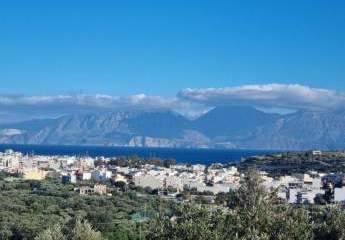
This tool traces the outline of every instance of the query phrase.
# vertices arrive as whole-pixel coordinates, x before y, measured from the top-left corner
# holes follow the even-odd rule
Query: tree
[[[194,205],[184,204],[185,205],[178,206],[175,213],[175,216],[171,218],[166,215],[161,215],[156,218],[152,224],[148,234],[147,239],[161,240],[165,239],[180,240],[195,240],[226,239],[223,234],[225,215],[223,211],[212,211],[206,207]]]
[[[334,240],[345,239],[345,215],[344,210],[342,210],[340,206],[334,205],[336,206],[328,206],[324,209],[321,212],[319,216],[317,216],[316,221],[317,221],[314,225],[315,235],[315,239],[318,240],[326,239],[329,240]]]
[[[60,225],[55,225],[52,227],[50,227],[44,231],[35,238],[35,240],[65,240],[66,238],[63,233]]]
[[[161,215],[151,224],[151,228],[147,239],[169,239],[194,240],[212,239],[255,240],[298,240],[313,239],[312,225],[307,211],[302,208],[295,208],[283,203],[277,202],[275,192],[267,192],[262,183],[262,180],[259,174],[255,169],[251,169],[246,173],[241,182],[241,186],[236,193],[231,192],[232,207],[227,210],[215,210],[211,208],[190,204],[185,204],[176,209],[173,219],[165,215]]]
[[[215,198],[215,203],[218,205],[226,205],[228,201],[228,194],[224,193],[218,193]]]
[[[77,219],[73,230],[72,237],[73,240],[101,240],[102,238],[101,233],[97,231],[95,231],[91,225],[85,220],[83,221],[79,219]]]
[[[126,183],[123,181],[116,181],[114,184],[114,186],[120,190],[120,191],[125,192],[126,190]]]
[[[36,237],[35,240],[63,240],[67,239],[76,240],[101,240],[102,238],[101,233],[97,231],[95,231],[92,227],[86,220],[82,221],[78,218],[75,223],[75,225],[72,231],[67,233],[67,236],[63,234],[62,227],[59,225],[55,225],[45,230]],[[68,228],[68,226],[65,227]]]
[[[275,191],[267,192],[263,184],[259,173],[254,169],[249,169],[249,170],[241,181],[241,185],[237,193],[237,196],[235,202],[234,217],[230,218],[231,222],[231,230],[230,234],[234,234],[234,236],[243,239],[253,240],[254,239],[295,239],[297,240],[312,239],[313,235],[312,230],[312,225],[309,217],[307,213],[304,209],[296,209],[285,204],[276,204],[276,200]]]
[[[325,199],[324,194],[317,194],[314,199],[314,203],[320,205],[326,205],[327,203],[327,201]]]

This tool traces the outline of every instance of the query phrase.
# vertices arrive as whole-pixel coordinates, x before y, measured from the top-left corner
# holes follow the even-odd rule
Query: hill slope
[[[293,114],[283,115],[265,113],[249,107],[220,107],[214,109],[197,119],[192,121],[174,112],[165,110],[147,111],[120,111],[104,113],[98,113],[83,115],[71,115],[49,120],[33,120],[28,122],[0,125],[0,143],[39,144],[111,145],[121,146],[158,147],[212,147],[235,148],[268,149],[289,149],[293,150],[318,149],[345,149],[345,111],[330,111],[326,112],[310,111],[301,111]]]

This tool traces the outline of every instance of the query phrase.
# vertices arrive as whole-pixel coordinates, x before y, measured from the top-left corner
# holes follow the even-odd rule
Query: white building
[[[82,179],[83,181],[87,181],[92,179],[92,175],[91,172],[83,172],[82,175]]]
[[[341,187],[343,188],[335,188],[334,191],[334,201],[336,202],[340,202],[345,201],[345,187]]]

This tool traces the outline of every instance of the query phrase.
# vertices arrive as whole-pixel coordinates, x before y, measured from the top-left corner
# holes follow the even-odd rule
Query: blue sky
[[[0,94],[51,95],[65,93],[101,93],[119,96],[124,96],[140,93],[163,96],[174,96],[181,90],[187,88],[230,87],[248,84],[266,84],[270,83],[291,84],[296,83],[317,88],[333,89],[341,91],[345,90],[345,0],[326,0],[253,1],[180,0],[168,1],[86,1],[65,0],[53,1],[2,0],[0,11]]]

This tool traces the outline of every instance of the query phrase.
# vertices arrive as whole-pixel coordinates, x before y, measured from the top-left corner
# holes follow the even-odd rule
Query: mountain
[[[252,107],[236,106],[225,106],[215,108],[199,118],[195,120],[193,124],[195,128],[199,131],[212,138],[220,137],[231,138],[245,134],[251,131],[258,126],[267,124],[272,123],[279,118],[279,114],[271,114],[265,113],[256,109]]]
[[[131,146],[144,147],[184,147],[229,148],[274,149],[304,150],[309,149],[345,149],[345,111],[300,111],[292,114],[284,115],[265,113],[254,108],[238,106],[217,107],[195,120],[190,120],[174,112],[166,110],[136,110],[107,112],[88,114],[79,114],[64,116],[56,119],[40,120],[35,120],[19,123],[0,125],[0,143],[33,144],[54,144],[87,145]]]
[[[0,143],[39,144],[67,144],[78,145],[82,144],[95,145],[134,146],[180,147],[197,147],[208,141],[208,138],[190,128],[191,123],[189,120],[174,112],[165,110],[158,110],[156,111],[118,111],[114,112],[64,116],[57,119],[45,121],[41,120],[12,124],[8,124],[0,126]]]
[[[345,149],[345,111],[337,110],[339,111],[302,111],[284,116],[279,119],[272,124],[256,128],[246,140],[242,139],[242,146],[266,149],[293,149],[297,150],[316,149]]]

